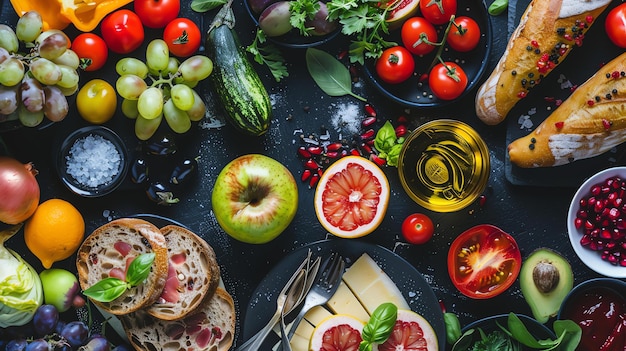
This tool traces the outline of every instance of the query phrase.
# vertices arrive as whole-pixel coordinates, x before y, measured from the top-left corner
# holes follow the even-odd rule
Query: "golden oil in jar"
[[[486,145],[475,130],[465,123],[449,119],[432,120],[424,124],[412,132],[406,140],[399,156],[398,165],[400,180],[404,189],[413,200],[426,209],[439,212],[452,212],[464,208],[473,202],[485,190],[490,172],[490,163],[489,152]]]

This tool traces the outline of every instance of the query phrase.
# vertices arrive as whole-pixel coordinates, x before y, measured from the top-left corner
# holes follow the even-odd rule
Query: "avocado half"
[[[572,288],[574,279],[572,270],[568,261],[559,254],[552,250],[547,248],[540,248],[531,253],[522,264],[520,275],[520,285],[523,296],[530,307],[534,317],[538,321],[543,324],[547,322],[550,317],[556,316],[563,301]]]

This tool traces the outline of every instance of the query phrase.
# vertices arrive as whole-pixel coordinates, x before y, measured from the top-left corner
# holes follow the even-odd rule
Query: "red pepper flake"
[[[572,85],[570,88],[570,92],[574,92],[578,87],[578,85]]]
[[[588,23],[592,23],[594,20],[593,16],[589,15],[587,17],[586,15],[585,21]]]
[[[428,74],[426,73],[424,73],[420,75],[419,80],[421,82],[427,81],[428,79]]]
[[[301,179],[302,182],[306,182],[311,177],[312,173],[312,171],[308,169],[306,169],[302,172]]]
[[[595,101],[593,100],[588,100],[587,103],[589,106],[593,106],[595,103]]]
[[[560,106],[562,104],[563,100],[562,99],[558,99],[555,101],[555,105],[558,106]]]
[[[618,71],[614,71],[611,73],[611,77],[615,79],[619,78],[620,76],[620,72]]]
[[[521,98],[525,98],[527,96],[527,92],[525,91],[520,91],[519,93],[518,91],[517,97],[521,99]]]
[[[365,112],[368,116],[372,117],[376,117],[377,115],[376,111],[375,110],[371,104],[367,103],[366,103],[364,107]]]
[[[571,41],[572,39],[572,38],[571,34],[567,33],[569,34],[566,34],[562,37],[566,40]]]
[[[564,122],[562,121],[557,122],[555,123],[555,127],[558,129],[562,129],[564,125]]]
[[[536,48],[540,46],[539,45],[537,41],[536,40],[532,40],[531,42],[531,46],[536,47]]]
[[[602,119],[602,123],[605,130],[609,130],[611,128],[612,124],[612,122],[606,119]]]
[[[555,101],[555,98],[553,97],[544,97],[544,101],[551,103]]]

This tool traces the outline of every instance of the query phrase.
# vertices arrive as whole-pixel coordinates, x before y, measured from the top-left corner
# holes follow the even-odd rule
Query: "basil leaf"
[[[318,86],[327,94],[331,96],[339,96],[350,95],[362,101],[366,101],[366,99],[357,95],[352,92],[352,83],[350,73],[347,67],[331,55],[321,50],[313,48],[308,48],[306,52],[306,60],[308,71]]]
[[[465,351],[469,349],[474,342],[474,333],[477,331],[474,329],[469,329],[459,337],[457,341],[453,344],[452,351]]]
[[[152,264],[155,258],[155,253],[149,253],[147,254],[142,254],[134,258],[130,264],[126,276],[126,280],[131,287],[137,286],[143,282],[148,276],[150,272]]]
[[[359,347],[359,351],[367,351],[372,349],[372,344],[384,342],[388,338],[392,331],[397,318],[397,307],[392,303],[383,303],[376,308],[370,317],[369,321],[364,327],[362,333],[362,341]]]
[[[461,335],[461,327],[460,322],[456,314],[450,312],[446,312],[443,316],[446,329],[446,339],[449,344],[454,344],[460,339]]]
[[[128,287],[127,283],[120,279],[111,277],[109,277],[101,280],[87,289],[83,291],[83,294],[97,301],[104,302],[110,302],[121,296]]]
[[[581,339],[582,331],[581,327],[578,324],[571,320],[556,320],[553,325],[553,329],[556,335],[560,335],[563,337],[560,344],[561,346],[559,350],[566,351],[575,351]]]
[[[488,8],[488,13],[491,15],[495,16],[499,15],[505,11],[508,7],[509,0],[495,0]]]
[[[402,148],[402,144],[394,144],[391,149],[391,150],[388,151],[386,160],[388,165],[391,166],[397,167],[398,165],[398,161]]]
[[[511,312],[508,316],[507,323],[508,329],[514,339],[527,346],[532,348],[539,349],[543,349],[547,346],[539,342],[528,330],[524,324],[517,315]]]
[[[206,12],[214,9],[227,3],[227,0],[192,0],[191,5],[190,4],[191,9],[197,12]]]
[[[390,121],[386,121],[383,126],[379,129],[377,133],[374,141],[374,145],[377,150],[381,152],[385,152],[386,153],[390,151],[394,144],[396,144],[396,137],[395,130]]]

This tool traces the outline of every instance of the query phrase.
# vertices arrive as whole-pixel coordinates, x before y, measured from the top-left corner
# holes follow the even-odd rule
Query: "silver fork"
[[[314,307],[326,303],[335,293],[340,283],[345,267],[345,262],[342,256],[334,252],[322,263],[315,282],[305,299],[302,307],[298,314],[293,321],[286,338],[287,344],[293,335],[298,325],[301,321],[306,313]],[[283,343],[285,342],[285,338],[283,338]]]

